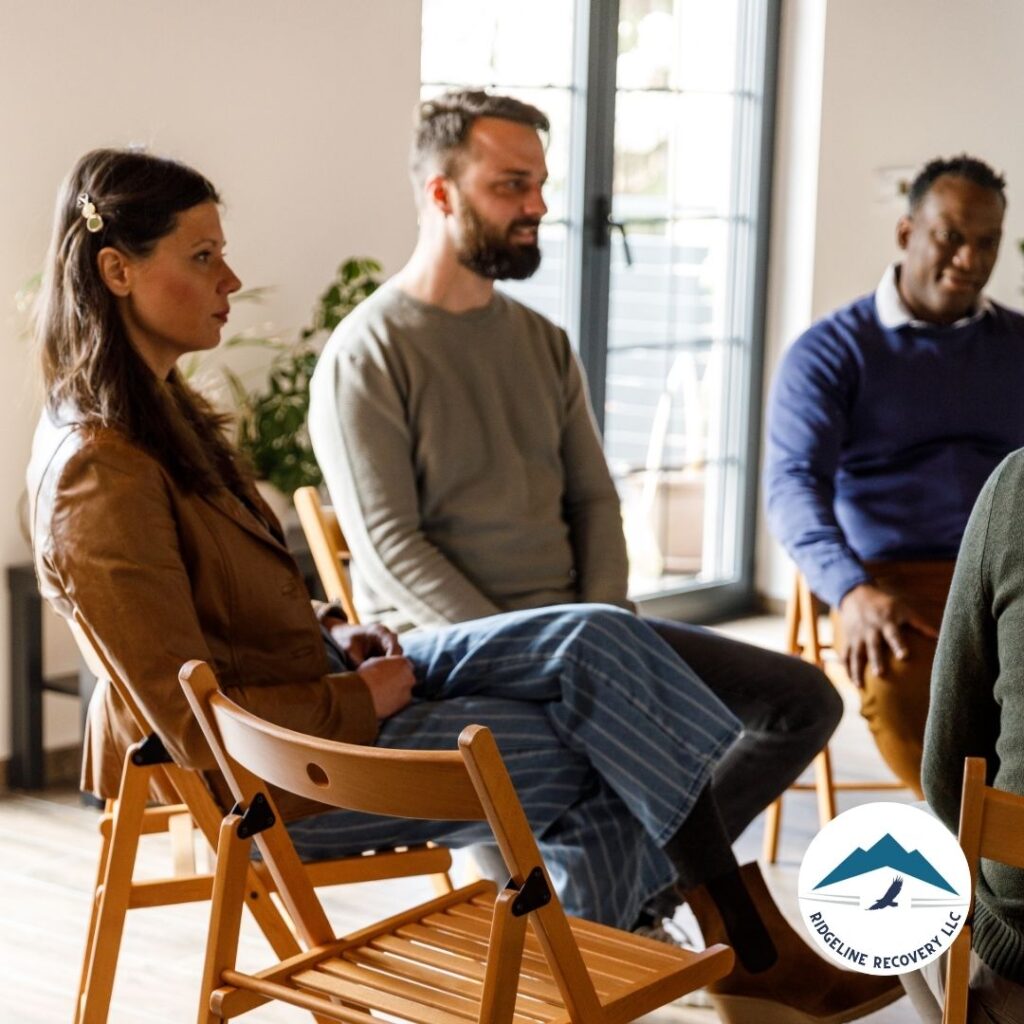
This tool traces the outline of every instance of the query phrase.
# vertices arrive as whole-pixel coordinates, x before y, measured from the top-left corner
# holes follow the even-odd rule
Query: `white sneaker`
[[[706,948],[693,914],[686,905],[681,905],[673,918],[663,917],[654,924],[638,926],[632,930],[635,934],[673,946],[699,952]],[[708,1008],[713,1005],[705,990],[697,989],[682,996],[677,1002],[683,1005]],[[687,919],[687,915],[692,921],[692,927],[688,929],[685,925],[690,923]],[[680,916],[685,920],[679,921]]]
[[[698,921],[688,903],[680,903],[675,908],[671,923],[673,927],[686,937],[686,946],[697,951],[703,951],[706,947]]]

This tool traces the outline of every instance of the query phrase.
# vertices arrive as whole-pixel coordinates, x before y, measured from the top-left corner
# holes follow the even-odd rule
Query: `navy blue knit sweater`
[[[769,404],[765,484],[769,526],[807,577],[813,591],[834,606],[850,588],[870,578],[861,564],[864,560],[955,558],[972,507],[987,477],[1009,452],[1024,445],[1024,316],[993,303],[990,311],[963,326],[905,325],[889,330],[879,323],[873,295],[866,296],[813,325],[787,351],[775,381]]]

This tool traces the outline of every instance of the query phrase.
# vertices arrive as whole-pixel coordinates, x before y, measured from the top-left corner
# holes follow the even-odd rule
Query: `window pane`
[[[513,5],[504,0],[422,0],[423,27],[421,65],[422,83],[489,86],[513,92],[524,87],[550,86],[571,87],[574,19],[574,0],[521,0]]]
[[[617,67],[617,85],[620,90],[669,88],[678,90],[731,91],[736,85],[737,4],[725,0],[641,0],[621,0],[619,24],[619,57]]]
[[[539,234],[543,257],[540,270],[526,282],[501,282],[499,287],[565,327],[568,303],[566,265],[572,90],[574,0],[528,0],[513,7],[501,0],[423,0],[422,80],[421,97],[427,99],[454,87],[482,87],[514,96],[541,109],[552,123],[546,156],[549,177],[544,193],[549,210]]]
[[[736,100],[729,95],[692,95],[661,92],[629,92],[617,96],[614,180],[616,218],[728,215],[733,177]]]
[[[613,238],[606,389],[605,445],[620,492],[630,554],[632,595],[647,596],[680,588],[688,581],[729,583],[739,577],[746,453],[743,449],[750,366],[752,254],[754,250],[760,101],[755,62],[740,63],[757,0],[623,0],[621,7],[615,129],[613,219],[625,227],[626,242]]]

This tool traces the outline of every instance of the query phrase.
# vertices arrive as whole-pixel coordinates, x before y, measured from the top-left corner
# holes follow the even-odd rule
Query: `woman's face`
[[[241,283],[224,259],[224,240],[217,205],[211,200],[179,213],[174,231],[162,237],[147,257],[126,259],[124,269],[125,294],[118,296],[119,307],[130,339],[152,370],[165,378],[182,354],[216,348],[229,313],[229,295],[241,288]]]

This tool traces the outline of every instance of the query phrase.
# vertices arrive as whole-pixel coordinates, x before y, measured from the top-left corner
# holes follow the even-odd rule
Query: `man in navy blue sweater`
[[[920,769],[932,658],[956,555],[971,509],[986,478],[1007,453],[1024,445],[1024,318],[981,294],[996,261],[1006,203],[1003,178],[982,161],[966,156],[929,162],[910,185],[908,210],[896,227],[902,260],[887,269],[877,290],[814,324],[788,349],[770,398],[765,483],[770,528],[808,579],[811,589],[830,605],[849,675],[861,689],[862,708],[882,756],[899,777],[921,794]]]

